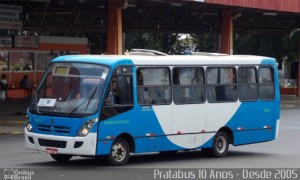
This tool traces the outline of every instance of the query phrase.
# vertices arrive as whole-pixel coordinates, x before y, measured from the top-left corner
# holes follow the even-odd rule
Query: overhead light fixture
[[[128,7],[131,8],[135,8],[137,6],[134,4],[128,4]]]
[[[128,1],[126,0],[120,0],[119,3],[120,8],[124,9],[125,10],[128,6]]]
[[[218,16],[218,13],[202,13],[203,16]]]
[[[263,15],[268,16],[277,16],[277,13],[268,12],[264,12]]]
[[[38,2],[43,2],[50,3],[52,1],[50,0],[31,0],[29,1]]]
[[[238,13],[233,14],[232,18],[235,19],[236,19],[242,16],[241,12],[236,12]]]
[[[171,2],[170,4],[173,6],[177,7],[181,7],[183,5],[181,3]]]
[[[55,12],[55,14],[60,15],[71,15],[73,13],[71,12]]]

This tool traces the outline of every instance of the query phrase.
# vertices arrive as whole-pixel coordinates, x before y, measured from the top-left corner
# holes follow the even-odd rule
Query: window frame
[[[134,77],[132,72],[133,70],[133,66],[124,65],[126,66],[119,65],[121,66],[119,66],[115,67],[108,80],[107,87],[104,92],[105,95],[102,98],[102,103],[100,111],[100,121],[102,121],[131,110],[134,108]],[[131,81],[129,84],[129,85],[131,88],[131,103],[129,104],[116,104],[112,103],[108,105],[105,104],[110,92],[112,92],[112,88],[111,84],[113,81],[114,77],[119,77],[117,76],[122,76],[129,77]],[[117,69],[121,67],[127,67],[131,69],[131,72],[127,73],[117,73]]]
[[[238,87],[237,74],[237,70],[236,65],[221,66],[215,65],[217,66],[208,66],[205,68],[206,82],[206,98],[208,103],[233,103],[238,101]],[[215,68],[234,68],[235,72],[235,83],[224,83],[224,84],[216,82],[218,83],[216,84],[208,84],[208,69],[213,69]],[[222,86],[226,87],[227,86],[235,86],[236,91],[235,92],[235,99],[233,100],[217,101],[219,100],[211,101],[210,100],[208,94],[209,89],[213,87],[220,87]],[[215,94],[217,94],[216,92]],[[227,96],[226,97],[227,99]]]
[[[206,80],[206,72],[204,67],[202,66],[174,66],[172,69],[172,92],[173,96],[172,101],[173,101],[175,105],[195,104],[204,104],[206,102],[207,98],[206,85],[207,87]],[[185,69],[183,68],[198,69],[202,69],[202,72],[203,84],[186,84],[182,85],[178,84],[175,84],[175,80],[174,73],[176,69]],[[175,95],[174,97],[176,87],[186,88],[187,87],[200,87],[205,89],[203,91],[204,93],[203,101],[197,102],[189,102],[179,103],[175,101]]]
[[[107,88],[105,92],[104,101],[103,99],[102,107],[113,107],[130,106],[134,107],[134,85],[133,87],[134,81],[133,77],[132,68],[134,67],[130,66],[119,66],[115,67],[108,82]],[[121,76],[128,77],[130,78],[130,82],[129,85],[131,88],[131,103],[129,104],[119,104],[113,103],[109,105],[105,105],[105,100],[109,94],[107,93],[113,92],[112,86],[111,85],[114,81],[113,79]],[[119,73],[117,72],[118,68],[123,68],[121,67],[126,67],[130,69],[131,69],[131,72],[127,73]]]
[[[262,65],[258,67],[258,99],[262,101],[274,101],[276,97],[275,86],[275,71],[273,66],[269,65]],[[271,69],[272,73],[272,78],[273,82],[271,83],[261,83],[260,80],[260,69],[264,69],[262,68],[267,68]],[[263,85],[272,85],[273,89],[273,96],[274,94],[273,98],[269,99],[267,99],[261,98],[260,91],[261,86],[265,86]]]
[[[245,66],[239,66],[237,70],[237,76],[238,92],[238,97],[240,102],[253,102],[258,101],[259,97],[259,91],[258,74],[258,70],[257,66],[253,65],[254,66],[247,65]],[[241,68],[253,68],[255,71],[255,81],[257,82],[253,83],[240,83],[239,80],[240,78],[239,73]],[[250,85],[255,85],[256,87],[256,99],[250,100],[252,99],[242,100],[240,98],[240,86],[252,86]]]
[[[170,66],[137,66],[136,69],[136,78],[137,96],[137,101],[138,105],[143,106],[150,106],[148,105],[155,106],[164,105],[168,105],[172,104],[172,96],[173,98],[172,91],[172,79],[171,70]],[[167,85],[139,85],[139,70],[141,70],[142,69],[166,69],[168,73],[169,80],[169,84]],[[142,103],[140,102],[140,98],[139,89],[142,88],[169,88],[169,102],[165,103],[159,103],[161,102],[155,103]]]

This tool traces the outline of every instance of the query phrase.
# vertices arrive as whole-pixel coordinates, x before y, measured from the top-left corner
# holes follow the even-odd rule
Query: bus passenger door
[[[138,113],[138,133],[140,138],[137,138],[137,152],[152,152],[163,151],[168,150],[166,143],[166,137],[171,134],[172,110],[172,104],[171,106],[172,99],[170,71],[169,67],[137,67],[137,79]]]
[[[104,94],[104,100],[102,106],[100,117],[100,122],[98,135],[98,139],[106,139],[109,137],[116,137],[121,134],[126,133],[135,138],[137,132],[136,123],[135,113],[133,102],[133,81],[131,72],[129,67],[121,67],[116,69],[114,75],[111,77],[109,85],[106,92]],[[97,151],[102,151],[106,150],[108,151],[110,147],[102,143],[98,143]],[[111,143],[113,141],[108,141]],[[101,154],[100,152],[96,153]]]

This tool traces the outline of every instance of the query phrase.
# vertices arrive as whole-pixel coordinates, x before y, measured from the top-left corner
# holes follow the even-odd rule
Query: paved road
[[[33,168],[37,171],[48,171],[49,177],[61,177],[58,179],[64,179],[64,177],[71,176],[77,177],[78,169],[83,170],[84,174],[96,172],[101,173],[101,177],[112,179],[120,177],[125,173],[132,178],[146,180],[145,176],[152,178],[153,169],[160,168],[300,168],[300,145],[299,141],[300,133],[300,109],[296,108],[292,109],[285,109],[281,111],[281,116],[280,133],[278,139],[274,141],[265,143],[235,147],[231,146],[229,156],[217,159],[207,157],[199,151],[178,153],[170,156],[163,156],[158,154],[136,155],[131,157],[128,165],[116,168],[109,168],[103,160],[99,159],[76,157],[69,162],[64,164],[58,164],[52,160],[49,156],[41,152],[25,150],[24,145],[23,136],[0,136],[0,168]],[[143,168],[138,173],[131,169]],[[298,179],[300,176],[300,170],[297,169]]]

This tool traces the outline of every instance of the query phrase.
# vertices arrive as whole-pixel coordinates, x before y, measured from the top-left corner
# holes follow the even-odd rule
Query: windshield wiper
[[[31,100],[31,104],[33,104],[33,101],[35,101],[34,105],[35,103],[37,113],[40,114],[39,107],[38,108],[38,103],[37,98],[38,100],[37,95],[37,93],[34,93],[34,99]],[[31,105],[30,104],[30,106],[31,106]]]
[[[87,102],[87,105],[85,110],[87,110],[87,108],[91,100],[91,98],[92,100],[95,94],[97,89],[98,89],[99,85],[97,85],[94,90],[93,93],[82,102],[72,110],[69,114],[70,117],[76,110],[77,110],[81,107]]]

